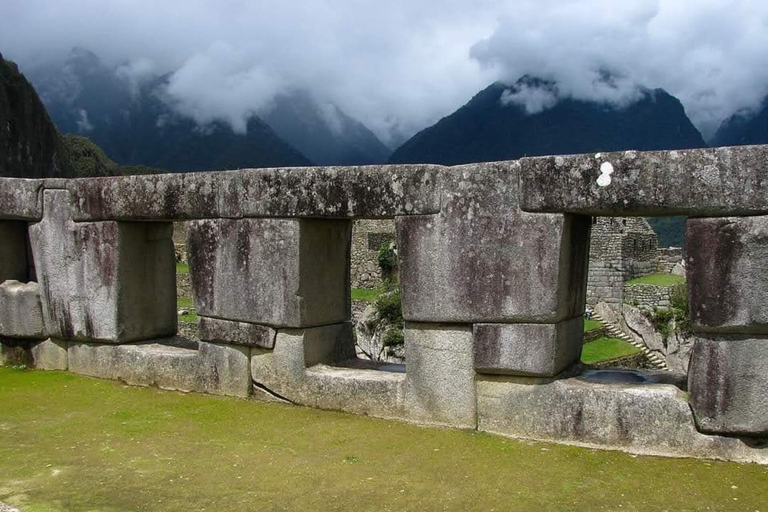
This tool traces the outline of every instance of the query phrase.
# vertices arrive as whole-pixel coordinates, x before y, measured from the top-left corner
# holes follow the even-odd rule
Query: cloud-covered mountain
[[[190,103],[180,103],[171,88],[179,86],[172,73],[158,77],[129,66],[107,67],[93,52],[75,47],[62,65],[37,67],[29,73],[56,124],[63,133],[73,133],[91,138],[115,161],[124,165],[143,165],[181,171],[209,170],[244,167],[303,166],[313,163],[330,164],[360,164],[384,162],[390,152],[365,126],[348,116],[333,104],[322,104],[306,92],[294,91],[277,95],[272,103],[258,112],[249,112],[237,123],[215,117],[201,120]]]
[[[278,135],[298,149],[311,160],[320,165],[355,165],[384,163],[392,151],[383,144],[365,125],[349,116],[333,103],[322,102],[312,97],[308,91],[295,90],[276,95],[272,104],[262,116],[264,120]]]
[[[755,111],[743,111],[735,114],[723,122],[717,132],[714,139],[713,144],[717,146],[747,145],[754,144],[768,144],[768,95],[763,101],[761,107]]]
[[[609,103],[576,99],[562,95],[555,83],[525,76],[512,85],[493,83],[452,114],[418,133],[396,150],[390,159],[391,163],[422,163],[455,164],[513,159],[529,156],[623,150],[646,150],[706,147],[701,135],[688,118],[681,103],[663,90],[637,89],[636,94],[624,103]]]

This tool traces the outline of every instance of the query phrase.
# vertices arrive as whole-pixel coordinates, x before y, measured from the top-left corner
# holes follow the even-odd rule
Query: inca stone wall
[[[671,152],[632,152],[535,158],[451,167],[420,165],[258,170],[66,180],[0,179],[0,232],[8,235],[0,253],[0,363],[19,358],[38,368],[55,368],[135,384],[273,400],[422,423],[475,429],[518,437],[614,448],[636,453],[709,457],[768,463],[768,454],[755,443],[738,439],[768,437],[768,323],[764,299],[768,294],[768,197],[760,184],[768,182],[768,146],[752,146]],[[677,376],[647,373],[613,376],[629,380],[619,384],[598,380],[580,364],[592,215],[634,216],[689,215],[686,235],[691,311],[695,338],[688,375],[689,397]],[[349,293],[352,221],[360,219],[395,219],[407,365],[384,365],[356,359]],[[200,342],[177,336],[173,228],[176,221],[187,221],[191,286],[199,321]],[[622,260],[632,276],[646,271],[649,238],[637,237],[638,244],[618,244]],[[610,255],[615,243],[595,247]]]
[[[377,220],[369,219],[353,221],[351,252],[351,282],[353,287],[360,288],[374,289],[382,286],[382,278],[378,260],[379,249],[383,244],[395,241],[395,222],[390,219]]]
[[[623,302],[643,309],[651,310],[657,307],[665,308],[670,306],[671,287],[647,284],[625,284],[623,290]]]
[[[625,300],[623,296],[625,280],[656,273],[658,258],[658,237],[645,219],[638,217],[594,217],[590,244],[589,263],[589,273],[587,289],[587,302],[591,307],[602,301],[618,309]]]

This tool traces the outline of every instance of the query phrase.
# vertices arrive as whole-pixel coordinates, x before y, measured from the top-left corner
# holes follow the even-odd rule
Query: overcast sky
[[[409,135],[451,113],[493,80],[514,81],[525,73],[557,80],[561,94],[620,103],[631,101],[639,86],[664,89],[680,98],[693,121],[708,137],[722,119],[741,108],[755,108],[768,91],[768,1],[680,0],[676,1],[626,0],[375,0],[0,0],[0,53],[27,68],[46,58],[59,57],[75,45],[90,49],[111,65],[126,64],[125,73],[161,73],[176,70],[169,89],[180,109],[204,122],[218,117],[240,125],[247,116],[268,104],[274,93],[287,87],[306,87],[361,120],[385,140],[395,130]],[[510,99],[530,102],[533,113],[551,103],[536,93]],[[595,79],[607,71],[615,77],[615,87],[607,87]]]

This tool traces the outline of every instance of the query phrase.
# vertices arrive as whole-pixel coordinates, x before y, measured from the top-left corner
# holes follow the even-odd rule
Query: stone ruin
[[[256,170],[64,180],[0,179],[0,363],[19,363],[162,388],[259,398],[414,422],[472,429],[510,436],[624,450],[633,453],[705,457],[768,463],[768,307],[768,146],[660,152],[626,152],[535,158],[451,167],[424,165]],[[667,373],[594,374],[580,365],[592,216],[649,216],[686,214],[690,305],[696,339],[687,376]],[[405,331],[406,365],[380,365],[355,359],[350,310],[351,221],[355,219],[395,219]],[[178,338],[172,221],[189,221],[189,266],[201,342]]]

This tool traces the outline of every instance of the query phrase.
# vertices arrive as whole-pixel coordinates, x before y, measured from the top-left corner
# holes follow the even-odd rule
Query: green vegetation
[[[378,264],[381,270],[384,281],[385,280],[391,279],[397,266],[397,255],[394,242],[385,242],[380,247],[378,253]]]
[[[603,325],[598,321],[593,319],[585,319],[584,322],[584,332],[588,332],[599,328]]]
[[[664,343],[666,343],[670,333],[674,331],[686,338],[692,332],[692,328],[689,311],[687,284],[683,282],[674,286],[670,292],[670,308],[657,308],[646,315],[653,324],[655,329],[661,333]]]
[[[631,355],[639,353],[639,349],[620,339],[616,338],[601,337],[584,345],[582,350],[581,361],[586,364],[592,364],[600,362],[609,361]]]
[[[632,279],[627,281],[626,284],[645,284],[663,286],[670,286],[680,284],[685,282],[685,277],[666,273],[659,273]]]
[[[351,296],[352,300],[360,300],[368,302],[372,302],[376,300],[384,291],[383,289],[378,289],[352,288],[351,291]]]
[[[728,511],[763,510],[768,498],[768,467],[709,461],[633,456],[622,453],[507,439],[470,431],[432,428],[308,408],[141,388],[59,372],[19,371],[0,367],[0,430],[0,501],[28,512],[95,511],[99,512],[209,510],[221,512],[251,510],[485,510],[525,511],[620,510]]]
[[[647,217],[646,219],[653,229],[657,233],[660,247],[668,247],[672,246],[679,247],[683,247],[685,243],[685,235],[686,217],[678,216],[670,217]]]
[[[61,138],[63,145],[77,177],[90,177],[163,173],[167,171],[140,165],[130,166],[122,166],[112,161],[98,145],[86,137],[72,134],[63,134]]]
[[[182,323],[186,323],[197,324],[198,316],[194,309],[194,302],[192,298],[186,297],[177,297],[177,309],[185,309],[189,311],[189,313],[183,315],[179,315],[178,320]]]
[[[189,265],[185,263],[180,262],[176,262],[176,273],[179,274],[188,274],[189,272]]]

